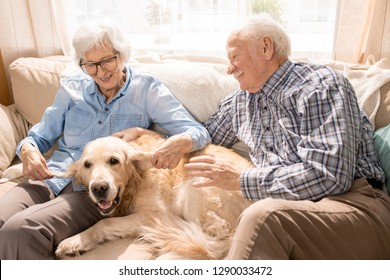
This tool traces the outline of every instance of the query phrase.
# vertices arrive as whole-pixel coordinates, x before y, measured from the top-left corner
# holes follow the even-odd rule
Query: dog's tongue
[[[112,201],[107,201],[103,200],[98,203],[99,208],[104,209],[102,210],[110,208],[112,205]]]

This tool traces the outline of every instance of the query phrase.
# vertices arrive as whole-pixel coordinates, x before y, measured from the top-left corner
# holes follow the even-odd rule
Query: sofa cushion
[[[9,67],[9,71],[11,80],[13,96],[17,111],[31,124],[35,124],[40,121],[42,115],[45,109],[52,104],[56,93],[59,87],[59,82],[61,73],[67,66],[70,59],[69,57],[61,56],[53,56],[55,57],[39,58],[20,58],[11,63]]]
[[[170,89],[174,96],[178,99],[197,121],[203,122],[207,120],[211,114],[215,112],[222,98],[238,88],[238,84],[234,78],[226,74],[227,65],[224,63],[190,61],[175,59],[164,59],[157,63],[153,64],[147,63],[131,63],[138,73],[147,74],[157,78]]]
[[[380,92],[381,93],[380,102],[377,114],[376,113],[375,124],[375,128],[378,129],[384,127],[389,124],[390,124],[390,82],[381,87]]]
[[[366,64],[360,64],[354,65],[336,61],[329,62],[327,65],[340,72],[349,79],[355,90],[360,106],[367,114],[375,129],[382,127],[390,123],[390,92],[389,88],[390,82],[390,59],[384,58],[376,62],[371,57]]]
[[[388,125],[375,131],[374,136],[374,143],[377,154],[380,162],[385,173],[386,183],[386,187],[389,194],[390,194],[390,125]]]

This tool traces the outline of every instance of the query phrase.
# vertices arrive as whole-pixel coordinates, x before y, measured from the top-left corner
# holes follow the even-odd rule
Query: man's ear
[[[262,43],[260,46],[260,51],[262,55],[266,60],[270,60],[273,58],[274,52],[274,45],[273,41],[271,37],[267,35],[266,35],[261,38],[262,42]]]

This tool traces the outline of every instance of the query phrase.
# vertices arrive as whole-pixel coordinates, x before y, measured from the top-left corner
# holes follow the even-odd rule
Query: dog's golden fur
[[[136,237],[139,242],[149,242],[156,258],[185,259],[220,259],[224,258],[229,247],[231,236],[234,231],[239,215],[251,203],[244,199],[240,191],[226,191],[216,187],[202,188],[196,188],[192,187],[193,178],[186,178],[183,166],[191,157],[201,155],[209,155],[221,158],[243,168],[251,166],[250,162],[228,149],[214,145],[209,145],[203,150],[194,152],[184,158],[176,168],[172,170],[152,168],[149,160],[153,152],[164,141],[161,137],[149,136],[144,135],[129,144],[116,137],[107,137],[98,139],[89,143],[86,147],[80,159],[71,165],[65,176],[74,177],[77,182],[84,186],[91,198],[97,205],[102,213],[107,217],[85,231],[61,242],[56,251],[57,256],[76,255],[94,248],[104,241],[131,236]]]

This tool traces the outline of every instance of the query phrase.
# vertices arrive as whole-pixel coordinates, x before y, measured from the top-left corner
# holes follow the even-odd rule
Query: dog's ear
[[[133,151],[135,150],[131,151],[129,151],[129,160],[136,164],[141,170],[146,170],[151,168],[154,166],[151,164],[151,160],[154,153],[152,152]]]
[[[76,176],[77,172],[79,169],[80,162],[79,160],[74,162],[68,167],[67,171],[63,172],[58,172],[52,171],[52,173],[54,177],[63,178],[73,178]]]
[[[63,172],[52,172],[53,176],[59,178],[72,178],[74,179],[74,183],[78,185],[86,186],[79,172],[80,168],[81,160],[78,160],[74,162],[68,167],[67,171]]]

